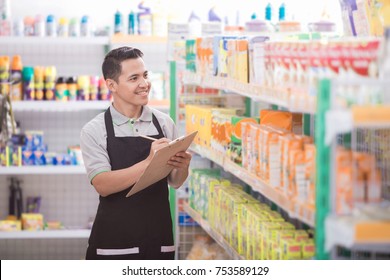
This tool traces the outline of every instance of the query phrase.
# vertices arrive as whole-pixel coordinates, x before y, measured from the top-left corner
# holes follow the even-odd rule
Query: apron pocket
[[[133,248],[115,249],[101,249],[97,248],[96,250],[96,254],[98,255],[111,256],[128,255],[135,254],[139,254],[139,247],[133,247]]]

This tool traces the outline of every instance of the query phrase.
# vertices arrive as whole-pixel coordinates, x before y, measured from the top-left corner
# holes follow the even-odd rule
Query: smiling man
[[[113,102],[107,110],[97,116],[84,126],[81,132],[80,140],[83,157],[89,180],[99,194],[99,205],[89,240],[89,244],[86,255],[86,259],[173,259],[175,248],[173,241],[172,224],[168,196],[168,183],[175,188],[179,188],[187,178],[191,155],[187,152],[178,153],[166,163],[175,167],[168,177],[163,179],[127,199],[126,194],[139,178],[151,160],[155,151],[167,145],[171,139],[177,138],[177,130],[172,120],[168,115],[147,106],[151,85],[143,58],[143,54],[139,49],[128,47],[122,47],[111,51],[106,55],[102,67],[103,75],[107,85],[113,96]],[[152,141],[139,136],[146,135],[158,140]]]

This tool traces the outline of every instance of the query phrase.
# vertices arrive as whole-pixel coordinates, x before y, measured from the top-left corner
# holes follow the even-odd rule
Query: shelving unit
[[[252,187],[253,190],[260,192],[264,196],[273,202],[288,213],[291,218],[295,218],[303,222],[308,225],[313,227],[315,223],[314,218],[315,213],[314,209],[310,209],[291,200],[285,194],[269,185],[260,178],[235,163],[221,153],[204,148],[194,144],[191,146],[191,150],[203,157],[208,159],[222,167],[227,172],[233,175]]]
[[[22,182],[23,198],[40,196],[41,200],[40,211],[43,215],[44,221],[60,221],[66,229],[60,230],[32,232],[28,231],[12,232],[0,232],[0,259],[80,259],[84,257],[90,230],[83,229],[95,216],[98,200],[98,195],[87,179],[85,166],[23,166],[21,167],[0,167],[0,184],[3,194],[0,200],[0,212],[3,218],[8,214],[8,192],[9,178],[14,177]],[[0,37],[1,54],[10,56],[18,54],[22,56],[22,61],[24,66],[53,65],[57,67],[57,76],[65,77],[83,75],[96,75],[101,76],[101,64],[110,42],[110,37],[63,38],[13,37]],[[109,106],[109,101],[68,102],[46,101],[20,101],[11,103],[16,120],[20,122],[22,131],[29,130],[40,130],[44,132],[44,142],[48,147],[49,152],[66,153],[67,146],[79,144],[80,129],[91,119]]]
[[[201,227],[219,244],[228,254],[231,258],[236,260],[240,260],[244,259],[235,249],[231,247],[229,243],[225,240],[223,236],[216,231],[212,229],[212,228],[207,221],[202,218],[201,215],[191,208],[188,204],[184,204],[184,209]]]
[[[12,107],[14,111],[30,111],[59,112],[84,111],[89,110],[102,111],[107,109],[110,105],[110,101],[69,101],[65,102],[53,101],[17,101],[12,103]],[[169,100],[150,100],[148,105],[158,110],[168,111],[169,107]]]
[[[32,231],[28,231],[6,232],[0,232],[0,239],[83,239],[88,238],[90,234],[90,230],[86,229],[66,229],[62,230],[54,230]]]
[[[269,104],[275,105],[293,112],[298,112],[311,114],[315,114],[315,110],[314,106],[311,108],[298,108],[294,107],[288,97],[294,93],[290,89],[285,87],[275,88],[265,87],[241,82],[228,78],[213,76],[202,76],[198,74],[189,72],[186,71],[183,75],[183,82],[186,84],[192,84],[207,88],[212,88],[235,93],[249,98],[255,102],[263,102]]]
[[[351,217],[347,217],[329,216],[326,221],[326,237],[327,235],[326,248],[329,250],[336,246],[343,246],[343,247],[351,250],[366,251],[373,251],[379,253],[390,253],[390,222],[379,221],[375,222],[369,222],[359,219]]]
[[[0,175],[51,175],[55,174],[59,175],[64,174],[73,175],[86,174],[85,166],[23,166],[21,167],[0,167]]]
[[[16,44],[21,45],[25,44],[42,45],[60,46],[65,45],[78,45],[76,46],[85,45],[99,45],[104,46],[109,44],[110,40],[108,36],[84,37],[38,37],[34,36],[28,37],[0,36],[0,45],[5,45]]]

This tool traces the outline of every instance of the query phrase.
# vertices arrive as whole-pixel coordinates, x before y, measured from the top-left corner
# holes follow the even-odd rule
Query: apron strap
[[[105,112],[104,119],[105,117],[105,123],[107,134],[107,138],[114,138],[115,136],[113,124],[112,117],[110,112],[110,108],[108,108]]]
[[[152,115],[152,120],[154,125],[157,129],[161,137],[165,137],[165,136],[159,123],[157,119],[153,113]]]
[[[115,137],[114,129],[113,124],[112,117],[110,112],[110,108],[108,108],[105,112],[104,119],[105,117],[105,122],[107,134],[107,137]],[[152,120],[154,125],[158,131],[158,132],[161,137],[165,137],[161,127],[157,119],[153,113],[152,115]]]

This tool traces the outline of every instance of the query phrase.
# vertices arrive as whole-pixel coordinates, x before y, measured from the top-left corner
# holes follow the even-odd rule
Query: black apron
[[[99,196],[100,202],[89,240],[89,245],[87,250],[86,259],[161,259],[174,259],[174,247],[167,178],[165,178],[126,199],[126,195],[131,188],[110,195],[106,197]],[[151,140],[139,137],[115,137],[113,123],[109,108],[105,113],[105,122],[107,134],[107,150],[113,171],[129,167],[147,158],[150,152]],[[153,113],[153,123],[159,134],[150,136],[158,139],[164,137],[162,130],[156,118]]]

